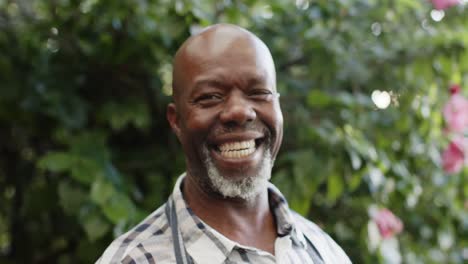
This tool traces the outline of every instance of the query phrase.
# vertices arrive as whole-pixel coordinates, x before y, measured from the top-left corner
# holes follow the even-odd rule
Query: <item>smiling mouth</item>
[[[229,142],[218,145],[215,149],[219,152],[222,157],[229,158],[243,158],[248,156],[255,152],[257,148],[261,143],[261,139],[257,139],[257,140],[252,139],[252,140]]]

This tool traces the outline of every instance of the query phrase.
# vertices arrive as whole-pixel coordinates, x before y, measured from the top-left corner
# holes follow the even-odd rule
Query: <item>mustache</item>
[[[272,131],[274,131],[274,129],[266,126],[265,124],[258,122],[249,122],[247,123],[242,125],[236,124],[222,124],[224,125],[218,127],[213,130],[213,135],[222,135],[232,133],[259,132],[265,135],[265,137],[269,137],[272,136]]]
[[[252,131],[259,132],[265,132],[266,129],[265,126],[258,123],[248,123],[244,125],[236,125],[228,124],[224,125],[219,128],[219,132],[222,133],[242,132]]]

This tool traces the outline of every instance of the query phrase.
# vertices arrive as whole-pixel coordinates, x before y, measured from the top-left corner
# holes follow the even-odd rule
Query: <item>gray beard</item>
[[[219,171],[214,164],[209,154],[208,149],[204,146],[203,151],[205,158],[205,164],[210,182],[213,189],[225,197],[236,198],[240,198],[247,201],[251,200],[267,188],[268,182],[271,177],[271,170],[273,162],[269,148],[266,148],[265,155],[262,160],[258,172],[252,175],[243,175],[240,180],[238,180],[227,178],[221,175]]]

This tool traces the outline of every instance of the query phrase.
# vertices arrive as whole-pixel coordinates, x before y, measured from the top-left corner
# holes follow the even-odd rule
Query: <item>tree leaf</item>
[[[39,168],[49,170],[53,172],[63,172],[70,169],[74,164],[76,160],[74,156],[69,153],[63,152],[50,152],[41,158],[37,163]]]
[[[328,176],[327,181],[327,200],[333,203],[340,197],[343,192],[344,188],[344,183],[341,175],[340,175],[336,173],[333,173]]]

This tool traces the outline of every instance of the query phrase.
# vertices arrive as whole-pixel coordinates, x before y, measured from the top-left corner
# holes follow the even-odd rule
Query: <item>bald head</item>
[[[266,72],[273,81],[274,88],[276,80],[274,64],[268,47],[256,36],[252,33],[240,27],[229,24],[217,24],[207,28],[200,33],[187,39],[179,49],[175,55],[173,69],[173,95],[176,105],[182,91],[191,83],[190,77],[196,76],[200,69],[206,70],[206,67],[212,67],[224,63],[234,63],[241,52],[243,57],[248,56],[258,64],[263,64],[262,67],[266,65]]]

